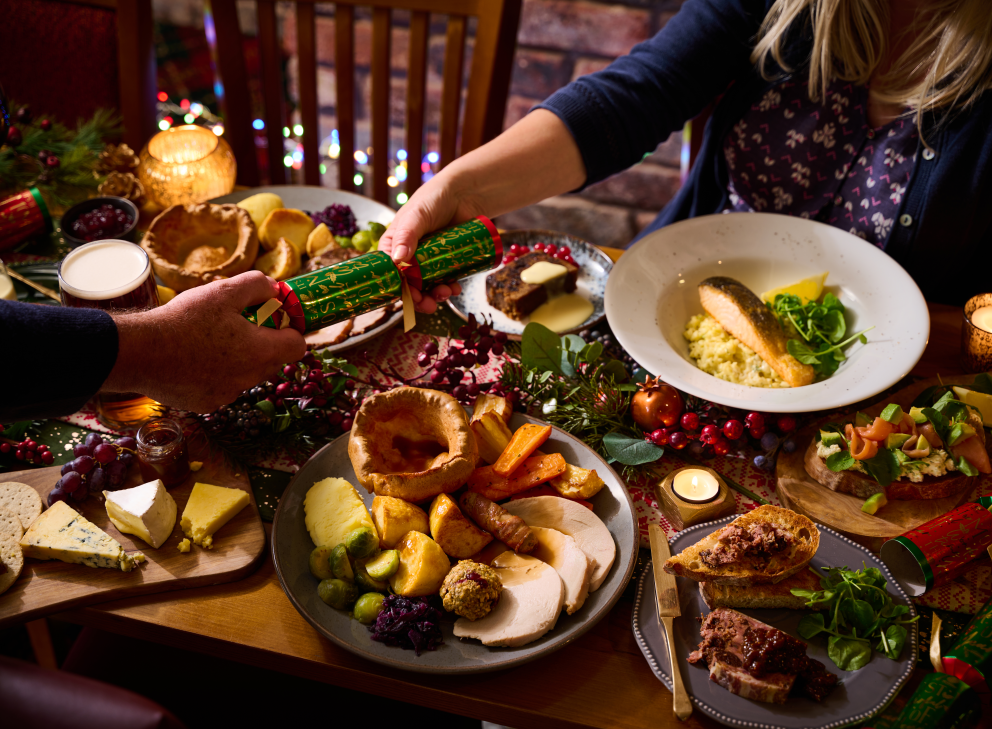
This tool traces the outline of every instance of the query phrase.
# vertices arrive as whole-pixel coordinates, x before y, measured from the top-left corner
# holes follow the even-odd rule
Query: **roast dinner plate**
[[[590,301],[593,306],[593,312],[580,326],[558,333],[565,334],[596,326],[605,316],[605,297],[606,283],[614,264],[608,256],[590,243],[566,234],[540,230],[516,230],[501,233],[503,248],[507,253],[511,244],[523,245],[534,251],[534,244],[541,242],[558,246],[568,246],[579,269],[576,292]],[[504,332],[512,339],[519,341],[527,322],[514,320],[489,304],[486,293],[486,279],[488,271],[461,279],[462,293],[451,297],[448,301],[450,307],[460,318],[465,319],[471,314],[491,321],[496,330]]]
[[[396,668],[418,672],[441,674],[473,673],[504,669],[530,661],[560,649],[586,632],[608,613],[621,595],[631,576],[637,555],[638,535],[633,504],[617,474],[593,451],[573,436],[554,428],[549,440],[548,452],[560,452],[570,464],[597,471],[607,485],[592,499],[594,510],[612,534],[617,548],[616,559],[601,587],[590,595],[581,609],[569,616],[563,611],[554,628],[537,641],[517,648],[490,648],[472,639],[460,640],[453,635],[454,620],[447,615],[442,623],[444,642],[436,651],[424,651],[419,657],[412,651],[373,641],[366,626],[351,618],[348,613],[331,608],[318,597],[316,580],[309,571],[308,559],[314,545],[305,526],[304,497],[315,482],[328,477],[344,478],[354,485],[369,508],[374,495],[366,492],[358,483],[347,452],[349,434],[343,435],[320,450],[302,467],[287,487],[277,508],[272,531],[272,554],[277,575],[292,604],[319,633],[341,647],[367,659]],[[510,424],[514,429],[526,423],[542,422],[521,414],[514,414]]]
[[[322,210],[332,204],[345,204],[350,206],[360,229],[367,229],[369,222],[378,222],[387,226],[393,219],[396,213],[392,209],[374,200],[350,192],[315,186],[279,185],[254,188],[229,194],[209,201],[218,204],[233,204],[258,193],[267,192],[279,195],[286,207],[312,212]],[[363,344],[402,322],[402,310],[390,314],[381,324],[355,336],[351,336],[339,343],[320,349],[332,353],[341,352]]]
[[[642,366],[685,392],[731,407],[772,412],[804,412],[839,408],[873,396],[900,381],[921,358],[928,339],[930,325],[927,305],[917,285],[901,266],[875,245],[833,226],[795,217],[764,213],[710,215],[678,222],[648,235],[634,245],[618,260],[606,286],[606,315],[613,332],[626,351]],[[855,343],[846,350],[848,358],[831,377],[804,387],[772,389],[733,384],[701,371],[690,359],[683,331],[689,318],[702,312],[697,285],[708,276],[727,276],[739,280],[757,294],[827,271],[826,290],[835,294],[846,307],[848,331],[853,333],[873,325],[866,344]]]
[[[832,729],[867,720],[885,707],[908,680],[916,666],[918,631],[914,622],[899,660],[891,660],[875,649],[871,661],[863,668],[854,672],[841,671],[827,656],[825,637],[818,636],[808,643],[808,656],[822,662],[828,671],[839,676],[840,680],[833,692],[822,702],[799,696],[790,697],[785,704],[762,703],[737,696],[709,680],[709,672],[704,661],[691,666],[686,659],[700,644],[700,617],[710,612],[701,598],[697,583],[687,578],[676,577],[681,614],[674,622],[675,651],[682,678],[695,709],[726,725],[748,729]],[[638,583],[632,615],[632,627],[638,644],[654,674],[671,690],[671,666],[663,627],[659,623],[653,565],[648,565]],[[896,604],[908,605],[911,616],[917,615],[913,604],[882,562],[867,549],[819,524],[820,548],[810,564],[815,567],[879,568],[888,583],[888,591]],[[740,609],[742,613],[780,629],[798,639],[798,623],[809,611],[778,609]],[[733,515],[723,519],[694,526],[679,533],[670,541],[671,554],[675,555],[740,515]]]

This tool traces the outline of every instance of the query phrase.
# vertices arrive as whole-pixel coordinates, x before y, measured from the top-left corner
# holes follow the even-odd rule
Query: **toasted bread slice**
[[[885,492],[889,500],[939,499],[956,495],[972,488],[977,477],[968,476],[958,471],[950,471],[939,477],[926,476],[921,482],[913,482],[908,479],[897,480],[884,487],[868,475],[855,470],[835,472],[828,468],[824,459],[817,455],[817,444],[815,436],[806,451],[804,463],[807,472],[815,481],[834,491],[851,494],[859,498],[865,499],[876,493]],[[980,414],[970,408],[967,423],[975,427],[976,435],[985,445],[985,434]]]
[[[666,561],[664,567],[666,572],[698,581],[726,585],[749,585],[780,582],[806,567],[815,554],[819,543],[819,532],[813,522],[806,517],[787,509],[764,504],[714,532],[699,542]],[[781,530],[791,537],[792,543],[766,560],[756,560],[746,555],[741,560],[712,566],[703,561],[701,553],[715,548],[726,531],[733,527],[738,527],[746,532],[751,528],[763,524],[768,524]]]
[[[723,585],[706,582],[699,583],[700,596],[710,610],[722,607],[733,608],[765,608],[824,610],[828,606],[825,602],[807,608],[806,598],[794,596],[791,589],[820,590],[820,576],[811,569],[807,568],[778,583],[741,586],[737,585]]]

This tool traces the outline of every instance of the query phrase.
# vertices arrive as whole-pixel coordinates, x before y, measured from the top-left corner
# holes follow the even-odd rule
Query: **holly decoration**
[[[631,404],[631,414],[635,422],[646,431],[653,431],[663,426],[668,427],[674,426],[678,422],[684,407],[684,403],[680,393],[677,389],[657,379],[649,377],[638,385],[639,389],[633,396]]]

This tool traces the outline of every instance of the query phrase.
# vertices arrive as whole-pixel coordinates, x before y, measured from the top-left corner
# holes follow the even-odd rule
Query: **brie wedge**
[[[177,505],[173,498],[166,490],[161,480],[156,480],[132,488],[118,491],[104,491],[108,516],[119,531],[136,536],[145,541],[154,548],[160,547],[171,535],[177,518]]]

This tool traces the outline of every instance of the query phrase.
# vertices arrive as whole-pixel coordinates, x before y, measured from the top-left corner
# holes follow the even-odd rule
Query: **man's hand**
[[[119,350],[116,363],[102,389],[113,392],[139,392],[172,407],[202,413],[210,412],[235,400],[242,391],[276,375],[281,365],[299,360],[307,352],[303,335],[290,328],[279,331],[250,323],[241,313],[244,308],[262,303],[278,295],[277,282],[258,271],[251,271],[232,278],[215,282],[183,292],[166,305],[146,312],[118,315],[114,317],[119,333]]]

